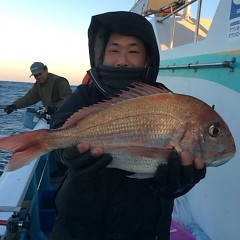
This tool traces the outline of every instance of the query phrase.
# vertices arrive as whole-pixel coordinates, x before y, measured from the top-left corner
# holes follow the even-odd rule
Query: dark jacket
[[[40,101],[41,101],[44,107],[53,107],[58,108],[62,103],[64,99],[72,93],[70,86],[67,80],[67,79],[64,78],[51,73],[48,73],[48,74],[47,78],[45,82],[41,84],[37,82],[35,82],[32,88],[28,91],[26,95],[20,98],[13,103],[13,104],[17,109],[27,107],[32,105]]]
[[[56,206],[58,214],[53,232],[53,240],[70,240],[74,239],[85,240],[154,240],[158,239],[165,240],[169,239],[170,231],[171,216],[173,205],[173,200],[164,199],[155,194],[151,184],[151,179],[146,179],[142,180],[126,177],[126,172],[118,169],[104,168],[104,170],[88,180],[78,178],[72,170],[68,172],[63,183],[58,192],[56,199]],[[152,61],[151,65],[152,73],[144,81],[149,84],[154,84],[158,75],[159,61],[159,53],[156,39],[151,24],[141,16],[130,12],[116,12],[101,14],[93,17],[88,31],[90,62],[92,68],[102,67],[104,49],[110,33],[114,31],[124,35],[138,36],[145,43],[149,55],[151,55]],[[72,113],[83,107],[86,107],[105,99],[104,94],[98,87],[98,82],[94,81],[89,85],[80,85],[76,90],[63,104],[52,117],[51,127],[56,128],[60,127]],[[61,150],[56,152],[61,155]]]
[[[72,171],[68,172],[56,198],[56,205],[58,213],[55,230],[54,239],[63,240],[77,239],[84,240],[155,240],[157,235],[161,237],[156,239],[169,239],[171,216],[173,204],[173,200],[163,199],[154,194],[151,184],[151,179],[146,179],[142,180],[126,177],[126,172],[120,170],[107,168],[90,180],[79,179]],[[102,100],[103,96],[96,88],[93,84],[88,85],[80,85],[77,89],[63,104],[59,110],[53,115],[52,122],[52,128],[60,127],[69,116],[80,108],[86,106],[90,105]]]

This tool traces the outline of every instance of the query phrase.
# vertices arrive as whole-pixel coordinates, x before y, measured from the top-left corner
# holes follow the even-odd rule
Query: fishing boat
[[[194,96],[204,101],[214,108],[221,115],[228,125],[234,137],[237,149],[236,155],[227,163],[219,167],[207,169],[207,176],[188,193],[183,197],[175,200],[175,211],[172,216],[174,220],[171,231],[171,240],[189,239],[204,239],[196,235],[187,235],[188,230],[186,225],[190,224],[188,220],[194,221],[210,240],[235,240],[239,239],[238,233],[239,227],[238,213],[240,213],[240,191],[238,185],[240,178],[239,170],[240,166],[238,147],[240,143],[240,131],[238,102],[240,102],[240,59],[240,0],[220,0],[213,19],[201,19],[201,8],[203,1],[207,4],[208,0],[190,0],[186,1],[180,0],[138,0],[130,10],[148,18],[152,25],[156,34],[159,46],[161,59],[158,80],[175,92]],[[0,178],[0,239],[27,239],[31,235],[31,239],[42,240],[48,239],[48,235],[53,223],[55,214],[54,210],[49,203],[52,199],[54,192],[49,175],[49,154],[36,159],[26,166],[13,172],[4,172]],[[32,129],[49,128],[48,123],[43,119],[36,119],[34,113],[28,112],[35,123]],[[191,17],[191,7],[193,3],[197,5],[197,17]],[[180,231],[180,235],[173,235]]]
[[[55,190],[50,178],[49,161],[49,155],[47,154],[36,159],[22,168],[12,172],[1,172],[0,179],[0,240],[14,240],[19,239],[23,240],[27,239],[46,240],[48,239],[49,232],[53,225],[56,212],[52,203]],[[27,107],[23,122],[24,128],[30,130],[45,129],[49,128],[49,115],[45,114],[44,108],[36,109]]]
[[[240,100],[240,28],[240,0],[220,0],[213,19],[201,19],[201,9],[203,3],[208,4],[208,1],[195,1],[191,0],[187,1],[162,1],[140,0],[133,6],[132,11],[148,17],[153,27],[157,37],[160,50],[160,66],[158,80],[175,92],[194,96],[215,107],[215,109],[223,118],[229,126],[235,140],[237,151],[236,155],[226,164],[216,168],[208,168],[206,178],[199,183],[185,196],[193,218],[201,227],[211,240],[224,240],[228,239],[235,240],[240,239],[239,235],[240,191],[239,187],[240,177],[239,171],[240,167],[239,145],[240,143],[240,126],[239,122],[240,116],[240,112],[237,107]],[[191,18],[190,9],[193,4],[197,4],[197,18]]]

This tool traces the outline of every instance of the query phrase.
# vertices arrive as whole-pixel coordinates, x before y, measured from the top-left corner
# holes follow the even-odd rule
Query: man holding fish
[[[186,193],[206,175],[206,166],[219,166],[227,162],[234,156],[236,149],[232,135],[227,125],[215,110],[199,99],[184,94],[174,94],[160,83],[156,83],[159,67],[159,53],[156,38],[151,24],[142,16],[129,12],[111,12],[93,16],[88,33],[91,68],[86,79],[52,116],[51,129],[40,129],[6,137],[0,139],[0,149],[11,151],[13,154],[4,171],[13,171],[25,165],[39,156],[52,151],[60,162],[69,168],[57,193],[56,200],[57,216],[51,240],[142,240],[169,239],[171,218],[174,199]]]
[[[179,154],[174,151],[168,151],[169,156],[156,167],[152,175],[137,173],[138,165],[130,171],[131,167],[124,169],[112,166],[114,154],[105,153],[104,148],[96,144],[94,148],[86,141],[75,146],[53,151],[60,161],[70,167],[56,196],[56,207],[58,213],[52,235],[51,240],[142,240],[169,239],[171,218],[174,198],[182,195],[189,191],[195,184],[205,177],[206,167],[202,157],[194,157],[187,151],[183,151]],[[88,33],[91,68],[88,72],[89,80],[84,84],[80,85],[67,101],[65,101],[52,118],[51,129],[60,128],[70,116],[81,108],[85,111],[93,111],[96,106],[95,104],[114,96],[131,84],[140,82],[154,86],[158,86],[165,92],[171,92],[167,88],[156,82],[159,68],[159,52],[157,42],[151,24],[142,16],[129,12],[113,12],[93,16],[91,22]],[[118,149],[122,157],[129,158],[129,153],[133,154],[137,153],[141,156],[146,154],[145,159],[149,159],[148,155],[159,154],[154,148],[128,146],[124,149]],[[99,136],[104,135],[104,130],[100,130]],[[117,132],[113,124],[113,135]],[[85,108],[92,105],[94,106],[88,110]],[[118,101],[116,96],[112,101]],[[141,142],[141,135],[137,141]],[[95,129],[96,135],[99,129]]]

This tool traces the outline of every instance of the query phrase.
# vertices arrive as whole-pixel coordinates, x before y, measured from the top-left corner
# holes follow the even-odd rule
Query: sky
[[[66,77],[69,81],[71,85],[77,85],[81,83],[82,79],[86,72],[90,67],[88,51],[88,46],[87,31],[92,16],[98,14],[110,11],[116,11],[121,10],[128,11],[134,6],[135,0],[72,0],[0,0],[0,80],[9,81],[32,82],[36,81],[33,77],[29,78],[30,72],[30,65],[37,60],[47,65],[49,71],[58,75]],[[220,0],[203,0],[202,9],[202,18],[212,18],[219,1]],[[193,17],[197,8],[197,1],[192,8]],[[205,1],[208,5],[204,5]]]

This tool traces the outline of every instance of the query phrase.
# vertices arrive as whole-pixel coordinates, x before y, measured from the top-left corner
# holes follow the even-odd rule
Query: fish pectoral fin
[[[132,155],[140,156],[150,158],[156,158],[154,159],[162,158],[167,159],[168,156],[170,151],[168,150],[170,149],[164,149],[152,147],[136,146],[119,146],[121,147],[117,147],[111,148],[111,150],[119,152],[123,152],[128,153]]]

